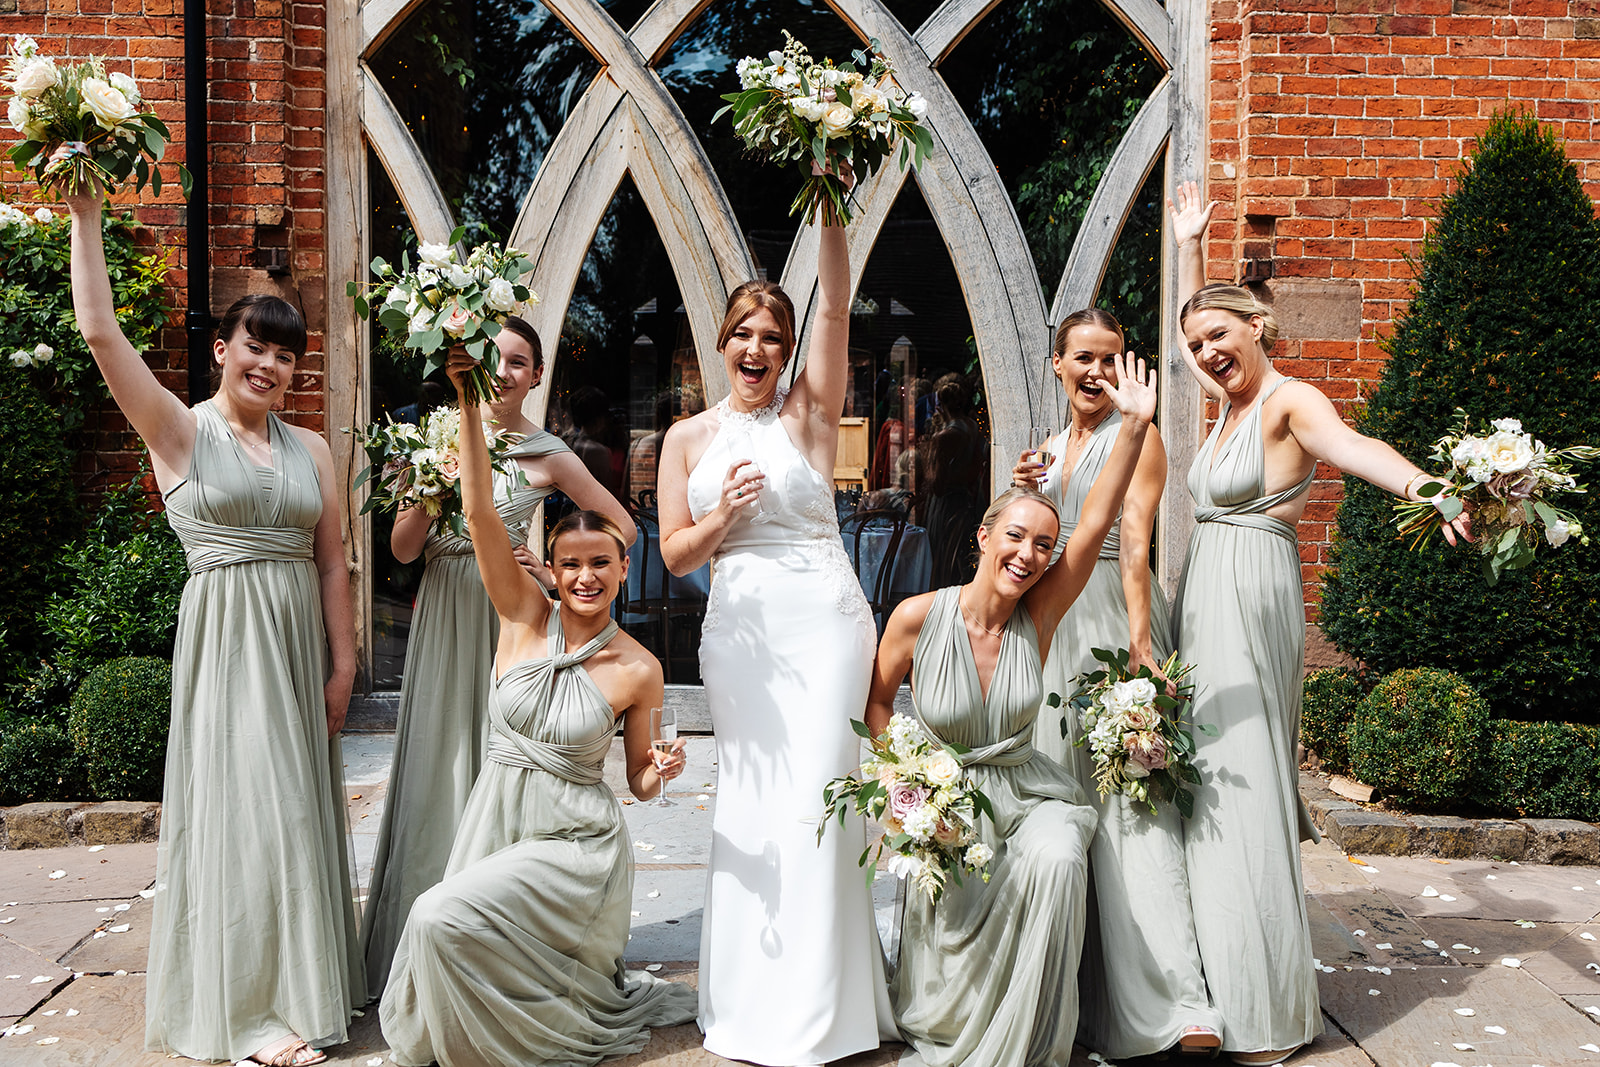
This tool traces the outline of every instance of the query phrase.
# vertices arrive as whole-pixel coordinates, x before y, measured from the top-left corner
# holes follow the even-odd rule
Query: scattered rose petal
[[[1586,1043],[1578,1046],[1580,1049],[1589,1052],[1600,1053],[1600,1047],[1592,1043]]]
[[[708,794],[703,793],[696,796],[696,801],[707,801],[711,799]]]
[[[1457,898],[1448,894],[1440,894],[1439,899],[1443,902],[1454,902]]]
[[[8,980],[17,979],[21,978],[21,974],[9,974],[4,977]]]
[[[12,907],[17,906],[19,902],[15,901],[9,901],[0,906],[7,907]]]
[[[113,910],[119,912],[130,910],[132,904],[124,903],[113,906]]]
[[[653,890],[646,894],[647,897],[652,899],[659,898],[661,894],[659,890]]]
[[[60,1038],[57,1036],[49,1036],[38,1040],[34,1043],[37,1045],[50,1045],[59,1042]]]
[[[1438,955],[1444,958],[1450,958],[1450,953],[1445,950],[1440,950]]]
[[[1504,1036],[1507,1032],[1505,1028],[1497,1025],[1490,1025],[1484,1027],[1485,1032],[1502,1036]]]
[[[1584,1009],[1586,1012],[1597,1017],[1600,1017],[1600,1007],[1591,1005]]]
[[[141,890],[139,894],[143,899],[150,899],[155,895],[155,891],[152,889],[148,889],[144,890]]]
[[[1439,895],[1438,891],[1430,885],[1424,887],[1424,888],[1419,895],[1422,897],[1436,897]]]
[[[8,924],[14,922],[16,917],[14,916],[0,919],[0,924]]]
[[[59,1013],[59,1009],[53,1009],[42,1012],[41,1015],[48,1017],[53,1016]]]
[[[1454,943],[1451,947],[1457,950],[1471,950],[1472,946],[1462,943]]]
[[[1522,963],[1520,959],[1513,957],[1505,957],[1500,961],[1503,966],[1510,968],[1517,968],[1521,967]]]
[[[350,800],[358,800],[362,799],[363,794],[358,793],[351,795]]]
[[[1475,1050],[1474,1046],[1468,1043],[1458,1042],[1453,1044],[1453,1048],[1459,1051],[1473,1051]]]
[[[624,806],[632,806],[635,801],[631,798],[621,798],[620,803]]]
[[[1446,1061],[1434,1061],[1429,1067],[1461,1067],[1461,1065],[1455,1063]]]
[[[123,969],[119,969],[113,972],[113,976],[126,976],[129,972]]]
[[[1377,965],[1369,965],[1364,969],[1370,973],[1378,973],[1380,969]]]
[[[1579,934],[1579,938],[1589,941],[1595,941],[1596,939],[1595,934],[1585,931]]]
[[[49,874],[49,880],[58,880],[64,878],[66,874],[65,870],[56,870]]]
[[[69,1009],[64,1013],[68,1017],[78,1016],[81,1012],[77,1009]]]
[[[90,847],[86,850],[91,853],[95,853],[104,850],[105,846],[103,845],[95,845]]]
[[[631,911],[630,913],[632,917],[641,917],[641,912],[637,911]]]
[[[381,1067],[384,1061],[382,1056],[374,1057],[367,1061],[367,1067]]]
[[[1593,970],[1598,974],[1600,974],[1600,965],[1592,962],[1587,964],[1585,970]]]
[[[33,1024],[23,1024],[13,1027],[10,1032],[14,1035],[21,1036],[30,1033],[36,1028]]]
[[[1489,874],[1485,876],[1487,880],[1497,880],[1497,876],[1493,874]]]
[[[1475,1009],[1469,1008],[1458,1008],[1453,1009],[1455,1014],[1465,1017],[1471,1017],[1476,1015]]]
[[[1358,937],[1366,937],[1366,930],[1357,930],[1353,932],[1353,936]]]
[[[1375,946],[1376,949],[1387,951],[1392,949],[1392,943],[1386,942],[1378,943]]]
[[[112,909],[109,907],[100,907],[95,909],[96,913],[101,914],[109,913]]]
[[[48,982],[52,980],[52,976],[46,975],[37,975],[30,982],[30,984],[38,984]]]
[[[1368,996],[1377,996],[1381,995],[1380,990],[1376,989],[1368,989]]]
[[[1390,975],[1392,972],[1390,967],[1384,967],[1380,969],[1382,974],[1386,975]]]
[[[129,931],[131,924],[129,923],[125,923],[108,928],[110,933],[123,933]]]
[[[654,963],[646,965],[645,970],[652,973],[660,971],[662,969],[663,965],[659,963]]]
[[[94,931],[93,938],[97,939],[102,938],[106,936],[106,931],[102,930]]]
[[[1439,945],[1434,941],[1430,939],[1423,939],[1421,942],[1422,945],[1430,949],[1438,949]]]

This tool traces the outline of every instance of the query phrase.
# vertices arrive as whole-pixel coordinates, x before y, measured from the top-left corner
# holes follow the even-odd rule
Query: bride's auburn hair
[[[578,510],[563,516],[554,526],[546,540],[546,564],[554,561],[556,545],[561,537],[572,532],[600,532],[609,536],[616,544],[620,559],[626,557],[627,548],[622,531],[615,521],[602,513],[592,510]]]
[[[1279,327],[1271,307],[1257,299],[1251,291],[1243,287],[1217,283],[1200,288],[1182,307],[1179,319],[1180,327],[1193,313],[1211,309],[1224,310],[1248,322],[1251,317],[1260,317],[1263,321],[1263,330],[1260,341],[1263,352],[1270,353],[1278,337]]]
[[[792,355],[795,345],[795,313],[792,301],[778,283],[762,280],[751,280],[740,285],[729,296],[723,322],[718,332],[716,349],[722,351],[740,324],[758,310],[764,308],[772,313],[778,324],[781,340],[787,357]]]

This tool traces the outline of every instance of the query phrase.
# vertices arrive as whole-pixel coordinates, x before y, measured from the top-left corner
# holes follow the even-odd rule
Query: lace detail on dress
[[[871,612],[860,584],[840,539],[837,516],[830,501],[819,494],[811,497],[800,511],[807,524],[807,539],[801,543],[811,546],[821,573],[835,599],[838,610],[844,615],[872,625]]]
[[[731,407],[729,396],[725,396],[716,405],[721,426],[731,427],[741,427],[747,430],[770,414],[775,414],[780,411],[790,391],[788,386],[779,386],[772,400],[764,407],[748,412],[737,411]]]
[[[714,555],[710,562],[711,572],[705,612],[702,621],[702,632],[716,631],[720,624],[720,613],[721,589],[717,579],[717,560]]]

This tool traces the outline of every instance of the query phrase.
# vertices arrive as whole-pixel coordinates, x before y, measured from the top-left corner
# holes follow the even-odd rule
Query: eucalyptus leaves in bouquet
[[[466,400],[475,405],[498,397],[493,375],[483,364],[504,321],[530,303],[539,304],[539,296],[522,281],[534,269],[527,254],[490,241],[475,247],[462,259],[455,248],[466,232],[459,226],[442,245],[419,241],[417,266],[412,268],[409,252],[403,253],[399,270],[379,257],[370,266],[378,280],[367,298],[357,282],[349,282],[346,289],[362,319],[376,312],[378,321],[406,346],[420,351],[426,358],[424,376],[443,367],[450,348],[460,345],[478,364],[466,379]]]
[[[850,220],[850,189],[836,173],[847,163],[858,181],[871,175],[898,146],[900,167],[920,166],[932,150],[932,137],[922,120],[926,112],[925,98],[900,87],[876,37],[852,54],[853,62],[836,64],[832,59],[814,60],[801,42],[784,30],[785,48],[770,52],[765,60],[746,56],[736,65],[742,90],[722,96],[729,103],[713,116],[713,121],[730,112],[735,129],[749,152],[781,165],[792,162],[798,166],[804,182],[788,213],[803,212],[808,224],[815,221],[819,209],[825,223],[842,225]]]
[[[359,514],[380,510],[392,513],[418,506],[461,538],[467,536],[458,479],[461,412],[455,405],[444,405],[424,414],[417,424],[389,421],[375,422],[361,429],[351,431],[367,455],[369,464],[357,477],[355,486],[370,485],[369,495]],[[523,436],[485,423],[484,430],[492,468],[507,490],[526,484],[526,476],[509,451]]]
[[[11,93],[7,106],[7,120],[25,139],[7,152],[18,170],[31,170],[41,187],[73,194],[97,184],[110,194],[131,177],[138,191],[148,182],[158,196],[163,185],[158,165],[170,136],[166,126],[153,112],[143,108],[144,98],[131,75],[107,71],[104,60],[95,56],[77,64],[60,64],[40,51],[33,38],[18,35],[8,45],[5,86]],[[190,184],[188,171],[179,168],[185,196]]]

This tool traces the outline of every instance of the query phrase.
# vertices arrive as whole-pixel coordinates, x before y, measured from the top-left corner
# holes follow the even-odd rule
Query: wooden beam
[[[363,63],[360,68],[362,94],[365,99],[364,113],[367,138],[389,175],[415,231],[421,240],[436,243],[445,242],[455,227],[453,214],[426,160],[391,100],[368,68]],[[360,174],[365,175],[364,161]],[[362,229],[368,222],[363,217]]]

